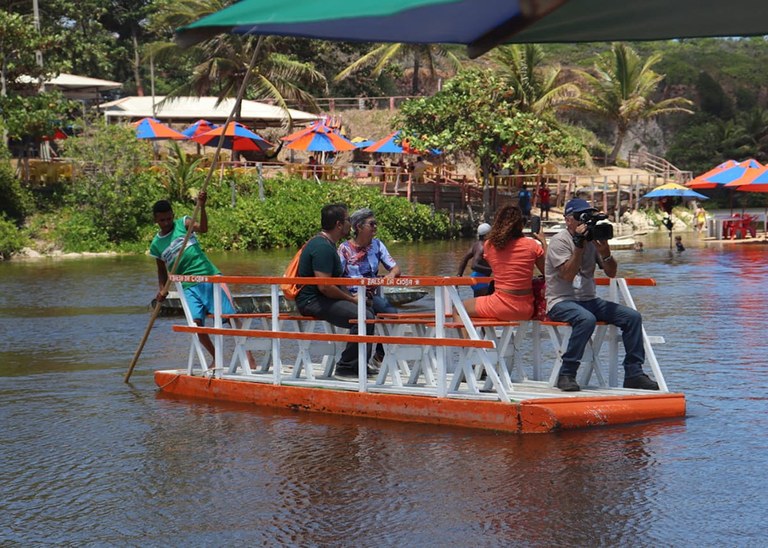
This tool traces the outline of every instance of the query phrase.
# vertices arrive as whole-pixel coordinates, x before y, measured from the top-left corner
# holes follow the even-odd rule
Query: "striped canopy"
[[[222,147],[230,150],[241,151],[265,151],[273,147],[273,145],[257,134],[253,132],[243,125],[237,122],[232,122],[224,126],[220,126],[216,128],[192,138],[193,141],[205,146],[218,146],[219,139],[223,133],[225,137]]]
[[[469,56],[476,57],[502,42],[548,43],[649,40],[709,36],[743,36],[768,34],[768,19],[758,15],[766,9],[760,0],[675,0],[651,0],[624,2],[613,0],[351,0],[241,0],[177,31],[179,43],[189,44],[223,32],[304,37],[346,41],[409,43],[451,43],[468,45]]]
[[[670,197],[695,198],[705,200],[709,198],[691,189],[676,183],[666,183],[655,188],[650,192],[644,195],[643,198],[652,199]]]
[[[208,121],[203,119],[200,119],[182,131],[182,134],[191,139],[192,138],[215,129],[219,126]]]
[[[738,186],[737,190],[740,192],[768,192],[768,166],[765,166],[754,172],[752,178],[746,182]]]
[[[717,166],[711,170],[695,178],[687,184],[688,188],[701,189],[710,189],[725,186],[738,186],[747,180],[751,180],[756,174],[756,171],[762,167],[760,163],[753,159],[749,159],[742,162],[737,162],[729,160]]]
[[[409,148],[407,151],[402,145],[398,143],[401,132],[399,130],[391,133],[382,139],[363,149],[364,152],[381,153],[398,153],[411,152]]]
[[[313,124],[305,129],[283,138],[290,143],[285,147],[294,150],[298,150],[314,152],[337,152],[354,150],[357,148],[355,144],[348,140],[339,133],[320,122]]]
[[[159,120],[152,118],[145,118],[131,124],[136,127],[136,136],[138,139],[155,140],[185,140],[188,138],[181,133],[163,124]]]

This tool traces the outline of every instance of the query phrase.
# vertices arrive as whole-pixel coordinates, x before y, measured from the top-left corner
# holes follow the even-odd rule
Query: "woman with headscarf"
[[[516,206],[508,205],[498,211],[490,232],[485,240],[483,253],[493,272],[495,290],[493,294],[463,301],[464,306],[470,316],[511,320],[530,320],[534,311],[532,284],[534,265],[543,273],[544,269],[546,242],[543,231],[532,235],[535,239],[524,237],[523,232],[525,221],[522,211]]]
[[[383,278],[394,278],[400,276],[402,270],[392,257],[384,244],[376,237],[377,229],[377,223],[373,211],[368,208],[362,208],[349,215],[354,237],[340,244],[338,251],[342,265],[344,277],[378,277],[380,264],[388,271]],[[380,287],[367,287],[366,292],[375,313],[395,313],[396,309],[386,298],[383,294]],[[378,344],[373,359],[373,365],[379,366],[384,356],[383,345]],[[349,288],[352,293],[357,293],[357,285]]]

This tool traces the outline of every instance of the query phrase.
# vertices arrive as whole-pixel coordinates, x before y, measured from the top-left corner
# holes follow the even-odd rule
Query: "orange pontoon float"
[[[162,392],[187,397],[391,420],[449,425],[517,433],[541,433],[567,429],[623,424],[686,416],[685,395],[670,392],[652,347],[665,339],[643,333],[647,367],[660,385],[659,392],[619,388],[619,331],[614,325],[598,325],[589,344],[579,372],[580,392],[563,393],[555,385],[570,327],[563,323],[544,321],[507,322],[468,317],[457,288],[485,280],[478,278],[424,277],[341,279],[179,275],[171,277],[178,289],[187,322],[172,329],[192,336],[186,369],[155,371],[155,381]],[[360,286],[389,284],[401,287],[417,287],[434,291],[434,311],[380,316],[375,319],[375,335],[354,335],[314,318],[280,312],[278,286],[283,283],[350,285],[351,281]],[[199,327],[193,323],[180,286],[185,281],[269,286],[273,312],[222,316],[219,291],[215,291],[213,327]],[[333,376],[334,365],[347,342],[386,344],[387,353],[375,379],[367,379],[364,369],[356,380],[341,380]],[[655,286],[652,279],[597,279],[607,292],[606,298],[636,308],[628,286]],[[217,357],[210,368],[197,334],[211,335]],[[359,303],[357,324],[366,322],[364,302]],[[366,363],[365,344],[359,344],[359,363]],[[454,323],[449,311],[453,305],[461,321]],[[235,328],[224,328],[224,319],[231,319]]]

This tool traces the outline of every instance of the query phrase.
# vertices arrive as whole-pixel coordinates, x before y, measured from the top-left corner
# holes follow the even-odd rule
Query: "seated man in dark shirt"
[[[298,277],[343,277],[343,270],[336,247],[338,242],[349,235],[351,228],[349,213],[344,204],[331,204],[323,207],[321,214],[322,231],[307,242],[300,256],[298,270]],[[301,314],[322,319],[336,326],[349,329],[352,334],[357,334],[357,324],[353,324],[349,321],[357,318],[357,296],[349,293],[345,287],[333,285],[304,285],[296,298],[297,307]],[[358,344],[350,342],[346,346],[336,367],[335,375],[345,377],[358,377]],[[373,323],[366,323],[366,333],[373,336],[374,327]],[[370,360],[372,345],[366,345],[366,362]],[[370,376],[375,375],[378,371],[368,366],[365,373]],[[371,321],[374,317],[373,310],[367,308],[366,318]],[[365,298],[366,292],[359,292],[361,298]]]

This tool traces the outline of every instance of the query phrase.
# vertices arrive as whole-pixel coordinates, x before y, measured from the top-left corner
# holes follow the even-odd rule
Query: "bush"
[[[380,223],[378,234],[383,241],[412,241],[455,237],[458,233],[458,226],[451,225],[447,215],[441,212],[435,212],[430,206],[410,203],[404,198],[384,197],[378,189],[363,187],[347,182],[319,183],[313,180],[292,179],[283,176],[265,181],[265,201],[259,201],[257,191],[238,194],[236,208],[224,207],[208,208],[209,230],[205,237],[206,247],[231,250],[261,249],[279,247],[297,248],[320,229],[320,209],[327,203],[346,203],[350,211],[363,207],[371,207]],[[223,194],[220,189],[209,193],[220,197],[215,202],[221,205]]]
[[[65,226],[89,241],[99,245],[136,241],[142,233],[142,228],[153,221],[151,211],[153,202],[164,197],[163,186],[160,181],[160,175],[146,169],[151,152],[147,144],[136,139],[133,128],[120,126],[98,124],[90,128],[87,135],[67,140],[67,155],[89,165],[91,169],[83,171],[72,184],[70,206],[78,211],[70,217]],[[80,248],[75,238],[62,234],[62,240]],[[91,234],[93,230],[99,231],[99,235]]]
[[[68,209],[61,212],[56,224],[52,231],[57,245],[66,252],[99,252],[111,250],[113,247],[105,231],[98,227],[91,212],[87,210]]]
[[[17,252],[27,245],[27,239],[12,220],[8,219],[4,214],[0,214],[0,259],[8,259],[12,254]]]
[[[17,226],[21,226],[26,216],[32,211],[33,205],[33,201],[29,192],[21,186],[21,182],[16,178],[13,170],[9,162],[0,159],[0,215],[4,215],[13,221]]]

